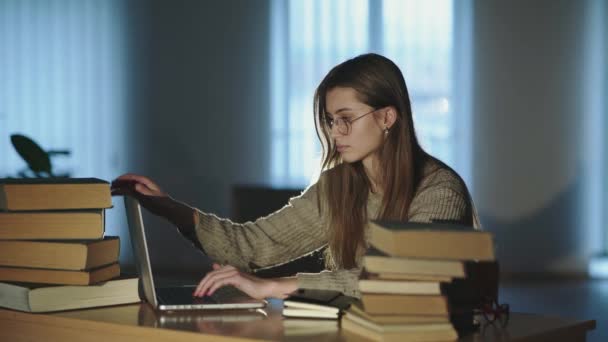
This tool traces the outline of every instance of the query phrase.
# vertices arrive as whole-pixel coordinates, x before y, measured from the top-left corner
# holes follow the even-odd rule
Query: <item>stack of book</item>
[[[109,183],[98,179],[90,178],[45,178],[41,179],[0,179],[0,306],[31,312],[50,311],[101,305],[107,305],[139,301],[137,294],[137,278],[107,281],[120,276],[119,255],[120,242],[118,237],[104,236],[105,226],[105,209],[112,206]]]
[[[372,221],[370,225],[370,243],[372,247],[363,258],[364,269],[358,285],[362,294],[361,300],[346,311],[341,323],[343,329],[375,340],[388,341],[412,340],[417,341],[456,340],[459,332],[466,332],[473,329],[473,309],[479,306],[483,295],[496,296],[498,283],[493,241],[492,236],[489,232],[475,230],[471,227],[449,224],[427,224]]]

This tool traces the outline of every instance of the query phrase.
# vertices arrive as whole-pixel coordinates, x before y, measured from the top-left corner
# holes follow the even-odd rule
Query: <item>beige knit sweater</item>
[[[319,212],[317,197],[321,195],[319,187],[315,184],[306,189],[299,197],[292,198],[286,206],[270,215],[251,222],[240,224],[198,210],[199,222],[195,228],[196,235],[205,252],[212,258],[222,264],[229,264],[250,273],[254,268],[271,266],[285,263],[324,247],[327,243],[327,221]],[[417,192],[412,200],[409,211],[409,222],[430,222],[434,220],[448,220],[479,227],[479,221],[467,189],[458,175],[450,169],[435,162],[428,162],[424,169],[424,174]],[[361,270],[361,263],[359,259],[358,267],[353,269],[327,270],[320,273],[300,273],[296,275],[299,288],[337,290],[354,297],[359,297],[358,280]],[[377,218],[382,196],[370,193],[367,208],[369,218]]]

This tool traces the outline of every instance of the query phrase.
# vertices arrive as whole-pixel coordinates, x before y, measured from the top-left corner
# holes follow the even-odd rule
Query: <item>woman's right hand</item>
[[[126,195],[136,198],[142,206],[155,215],[163,217],[167,219],[179,228],[180,232],[187,235],[191,233],[198,222],[198,218],[197,211],[184,203],[175,200],[166,193],[153,181],[147,177],[135,174],[128,173],[120,176],[111,182],[111,191],[112,195]]]
[[[166,196],[168,195],[163,192],[157,184],[149,178],[145,176],[129,173],[120,176],[111,182],[111,187],[112,195],[128,195],[135,196],[140,194],[143,195],[159,197]]]
[[[149,178],[145,176],[129,173],[120,176],[111,182],[111,195],[124,195],[134,197],[139,201],[141,205],[154,214],[160,216],[167,216],[167,210],[172,200],[167,193],[163,192],[159,186]]]

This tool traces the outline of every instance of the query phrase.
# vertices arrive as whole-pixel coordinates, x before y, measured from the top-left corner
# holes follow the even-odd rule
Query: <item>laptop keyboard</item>
[[[184,305],[193,304],[198,302],[213,303],[217,303],[217,299],[212,296],[207,296],[199,298],[197,297],[193,297],[194,287],[171,287],[167,288],[156,288],[157,295],[158,299],[161,304],[178,305]]]
[[[224,302],[226,298],[232,298],[236,296],[242,296],[243,294],[241,291],[232,286],[226,286],[219,289],[210,296],[200,297],[192,297],[195,287],[193,286],[182,286],[180,287],[176,287],[156,288],[156,292],[158,299],[161,304],[179,305],[198,304],[218,304]]]

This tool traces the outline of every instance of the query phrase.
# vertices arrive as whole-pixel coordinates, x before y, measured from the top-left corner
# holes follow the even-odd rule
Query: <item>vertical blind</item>
[[[123,168],[126,159],[122,154],[124,150],[124,123],[126,92],[123,2],[119,0],[51,0],[47,1],[25,0],[2,0],[0,4],[0,177],[13,176],[26,165],[14,150],[10,142],[9,135],[16,133],[24,134],[39,143],[44,150],[69,150],[72,155],[65,157],[59,156],[52,158],[55,173],[68,173],[72,176],[110,178]]]
[[[416,131],[421,143],[428,151],[448,164],[453,165],[452,141],[454,136],[453,115],[450,106],[452,99],[452,31],[453,27],[452,18],[453,13],[452,1],[440,0],[422,1],[384,0],[382,14],[384,30],[383,41],[383,53],[400,65],[410,93]]]
[[[296,1],[286,1],[274,0],[272,18],[273,16],[271,53],[273,57],[271,94],[272,100],[272,182],[276,184],[299,186],[307,183],[316,174],[320,160],[320,147],[315,133],[312,98],[316,87],[326,72],[339,62],[366,51],[368,46],[368,0]]]
[[[0,177],[14,177],[27,166],[14,150],[9,138],[11,134],[19,133],[32,138],[45,150],[69,150],[72,155],[52,157],[54,174],[67,174],[74,177],[96,177],[109,180],[125,171],[127,162],[125,133],[127,88],[124,22],[124,2],[117,0],[2,0],[0,4]],[[108,211],[106,218],[106,234],[117,235],[124,231],[124,213],[120,205],[117,210]]]

